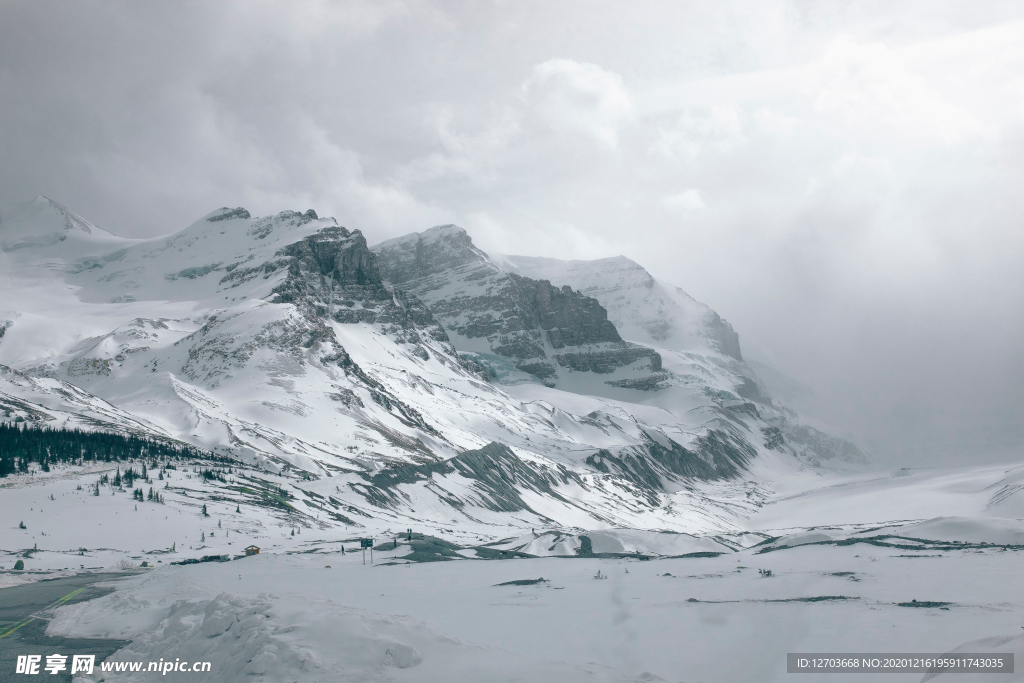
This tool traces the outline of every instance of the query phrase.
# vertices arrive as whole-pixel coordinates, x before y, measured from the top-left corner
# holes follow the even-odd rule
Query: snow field
[[[90,486],[110,464],[96,464],[89,472],[68,468],[4,479],[5,522],[0,528],[4,584],[56,575],[41,569],[116,567],[121,560],[157,565],[119,583],[111,596],[62,609],[50,626],[54,634],[127,638],[134,642],[116,656],[125,660],[210,659],[218,681],[387,681],[576,680],[755,681],[785,680],[785,652],[942,652],[985,638],[975,649],[1017,648],[1024,611],[1019,575],[1021,550],[979,544],[1017,545],[1024,533],[1024,520],[992,516],[990,501],[1020,476],[1016,469],[998,468],[836,478],[801,471],[769,483],[775,494],[732,534],[674,534],[624,529],[535,529],[454,522],[442,530],[405,519],[380,518],[357,530],[327,519],[303,493],[333,480],[303,481],[259,472],[260,479],[291,492],[292,512],[233,501],[223,483],[207,481],[183,463],[164,480],[165,504],[133,501],[129,492],[92,494]],[[491,546],[560,557],[489,561],[474,560],[403,564],[410,545],[390,540],[408,526],[467,546],[507,539]],[[648,560],[574,557],[586,534],[595,553],[644,553],[665,556],[698,552],[723,552],[720,556]],[[819,543],[884,535],[966,547],[883,548],[863,541],[846,546]],[[261,555],[227,562],[172,566],[168,562],[217,554],[238,555],[249,542],[262,546]],[[377,539],[373,565],[365,564],[354,540],[369,534]],[[832,526],[799,526],[831,510],[844,511]],[[945,500],[944,509],[973,516],[922,517]],[[10,566],[37,543],[40,549],[25,558],[27,572],[10,572]],[[912,600],[950,603],[946,609],[899,606]],[[495,585],[542,577],[548,581],[532,585]],[[227,478],[243,482],[244,467]],[[856,505],[868,496],[876,505]]]
[[[548,680],[785,681],[785,652],[933,652],[951,650],[967,641],[1019,632],[1024,613],[1021,593],[1010,589],[1018,579],[1020,554],[995,550],[937,553],[939,557],[903,557],[906,551],[855,545],[811,546],[758,555],[754,549],[717,557],[650,560],[549,558],[372,566],[361,564],[360,554],[260,555],[226,563],[165,567],[119,583],[117,592],[88,603],[61,608],[48,632],[78,636],[130,638],[134,643],[114,656],[122,660],[209,659],[218,681],[291,680],[449,681]],[[949,602],[948,609],[900,607],[911,600]],[[547,581],[532,585],[495,585],[543,577]],[[773,577],[762,578],[760,568],[771,568]],[[908,680],[903,674],[874,680]]]

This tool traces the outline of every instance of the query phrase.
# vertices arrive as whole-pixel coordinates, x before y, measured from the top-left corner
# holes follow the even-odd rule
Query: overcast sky
[[[445,222],[463,225],[486,250],[566,258],[626,255],[705,302],[735,325],[747,356],[769,363],[814,391],[802,408],[870,447],[882,463],[923,464],[1023,459],[1024,435],[1024,7],[1020,2],[867,1],[559,2],[56,2],[0,0],[0,205],[44,193],[118,235],[151,236],[173,232],[219,206],[245,206],[254,214],[313,208],[365,233],[371,243]]]

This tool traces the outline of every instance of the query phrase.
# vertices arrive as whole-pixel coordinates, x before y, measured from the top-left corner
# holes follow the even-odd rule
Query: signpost
[[[362,549],[363,555],[363,563],[365,566],[365,555],[366,547],[370,549],[371,566],[373,562],[373,539],[366,538],[368,539],[361,539],[360,544]]]

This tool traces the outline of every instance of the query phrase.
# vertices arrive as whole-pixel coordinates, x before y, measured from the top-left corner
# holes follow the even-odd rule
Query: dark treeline
[[[38,463],[42,471],[48,471],[52,463],[81,464],[91,461],[118,461],[136,459],[211,459],[211,454],[185,444],[161,441],[135,435],[123,435],[114,433],[32,427],[0,423],[0,478],[16,472],[28,472],[30,463]]]

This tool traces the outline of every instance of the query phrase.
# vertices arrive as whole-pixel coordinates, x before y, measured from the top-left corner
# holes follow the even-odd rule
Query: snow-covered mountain
[[[759,504],[757,482],[767,473],[860,455],[853,446],[801,425],[792,413],[772,402],[741,358],[737,337],[718,315],[624,259],[566,262],[511,257],[489,258],[453,225],[368,247],[364,237],[310,211],[254,218],[243,208],[220,208],[174,235],[146,240],[119,239],[56,203],[41,197],[0,215],[0,419],[138,432],[180,440],[280,472],[297,472],[312,480],[305,488],[331,502],[344,524],[468,525],[493,534],[529,527],[719,530]]]
[[[379,257],[384,278],[422,298],[448,332],[457,351],[484,366],[491,379],[517,395],[548,395],[538,388],[513,386],[532,381],[570,393],[607,397],[633,405],[655,406],[672,414],[677,425],[701,413],[733,433],[739,441],[783,450],[813,464],[829,460],[863,461],[863,454],[853,445],[800,423],[793,412],[773,401],[751,367],[743,361],[738,334],[717,313],[676,287],[656,280],[638,264],[624,257],[584,261],[488,254],[477,248],[463,228],[447,225],[389,240],[371,248]],[[761,438],[749,438],[750,420],[759,423]],[[580,357],[607,359],[604,364],[578,362]],[[603,336],[603,326],[614,326],[615,336]],[[565,395],[546,399],[560,405]]]

